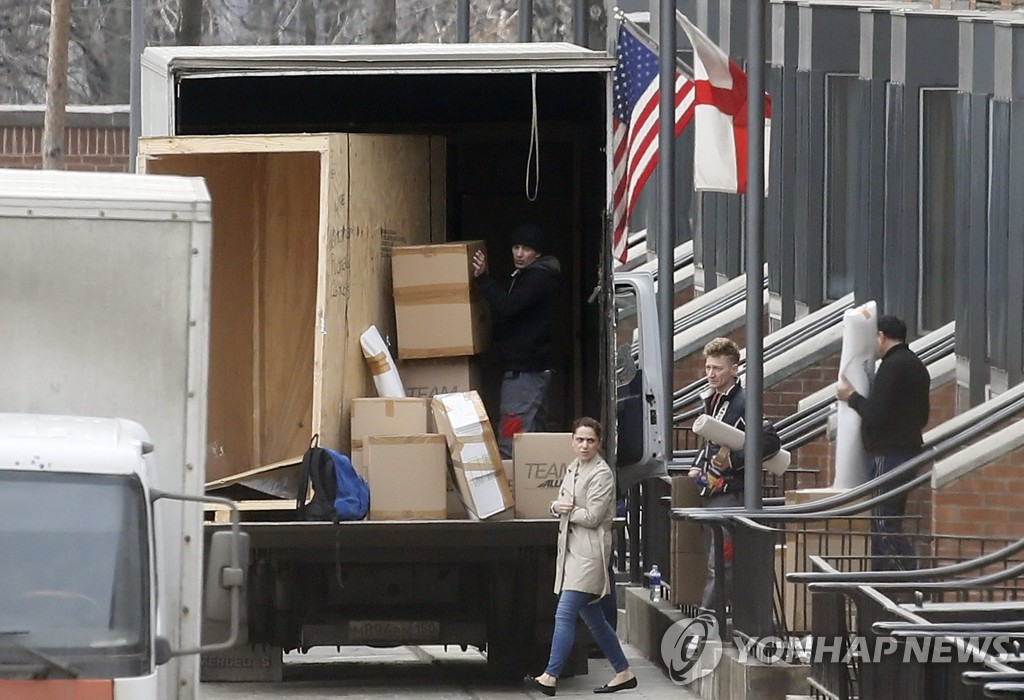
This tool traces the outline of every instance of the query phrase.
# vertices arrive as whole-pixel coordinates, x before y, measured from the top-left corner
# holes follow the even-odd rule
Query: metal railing
[[[733,630],[751,637],[769,636],[794,625],[799,601],[794,595],[787,596],[786,575],[798,569],[787,566],[787,558],[795,562],[795,550],[801,548],[800,541],[793,543],[789,558],[785,556],[787,532],[792,538],[792,531],[808,533],[818,530],[840,533],[849,530],[844,524],[852,518],[865,518],[877,507],[905,495],[930,480],[930,472],[918,473],[933,460],[966,446],[1003,423],[1015,419],[1024,408],[1024,389],[1018,387],[958,417],[949,428],[940,427],[930,433],[924,452],[886,475],[838,495],[807,504],[771,507],[749,514],[739,509],[673,509],[670,517],[700,522],[711,529],[716,560],[716,584],[722,586],[720,599],[724,600],[724,534],[731,533],[736,571],[731,608],[722,607],[714,612],[721,628],[726,629],[727,612],[731,613]],[[854,541],[848,537],[840,537],[836,547]]]
[[[1004,682],[1000,697],[1012,697],[1010,683],[1024,681],[1024,676],[1010,661],[1009,656],[1018,656],[1024,635],[1024,591],[1019,577],[1024,570],[1024,541],[958,538],[963,544],[982,544],[993,551],[957,562],[943,552],[934,560],[952,562],[907,572],[844,572],[846,561],[820,556],[811,557],[816,571],[789,577],[809,584],[813,602],[810,686],[815,697],[833,699],[913,697],[959,700],[989,697],[989,682]],[[939,538],[933,538],[933,551],[949,549],[940,545]]]

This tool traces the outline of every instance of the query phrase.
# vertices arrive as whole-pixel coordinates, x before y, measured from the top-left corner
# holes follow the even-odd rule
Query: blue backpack
[[[318,435],[314,435],[309,448],[303,456],[296,500],[297,519],[309,521],[329,521],[360,520],[365,518],[369,507],[369,489],[365,480],[355,472],[349,458],[333,450],[318,446]],[[309,503],[304,502],[311,483],[313,488],[313,496]]]

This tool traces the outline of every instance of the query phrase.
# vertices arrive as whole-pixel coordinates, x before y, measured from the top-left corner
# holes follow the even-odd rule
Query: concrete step
[[[751,660],[742,661],[736,647],[730,642],[723,645],[720,660],[714,670],[687,685],[686,689],[706,700],[778,700],[803,699],[808,687],[806,679],[808,667],[804,665],[793,665],[782,662],[766,664]],[[664,601],[653,603],[648,599],[648,591],[641,587],[628,587],[618,602],[626,608],[625,615],[620,617],[619,636],[638,649],[646,657],[663,668],[665,663],[662,657],[662,640],[674,623],[685,619],[679,609]]]

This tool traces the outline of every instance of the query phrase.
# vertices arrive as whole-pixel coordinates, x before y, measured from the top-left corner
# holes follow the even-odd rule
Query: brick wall
[[[129,133],[127,108],[123,106],[111,106],[91,107],[69,106],[66,118],[63,165],[66,170],[127,172],[129,158]],[[42,164],[43,108],[35,105],[21,106],[0,106],[0,168],[40,168]]]
[[[1020,517],[1024,501],[1024,449],[1018,449],[985,466],[978,469],[934,492],[933,528],[936,533],[974,537],[1004,537],[1016,539],[1024,537],[1024,518]]]

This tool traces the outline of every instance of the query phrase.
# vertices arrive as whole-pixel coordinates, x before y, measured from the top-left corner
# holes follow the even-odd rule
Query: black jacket
[[[551,338],[554,307],[560,269],[559,261],[552,256],[540,256],[531,264],[513,273],[508,289],[504,289],[496,280],[486,273],[477,278],[478,287],[492,310],[493,338],[506,370],[531,372],[551,369]]]
[[[921,360],[904,342],[891,347],[882,360],[874,377],[869,397],[864,397],[854,392],[847,402],[862,418],[861,436],[865,450],[872,455],[916,455],[922,450],[922,431],[927,423],[929,415],[930,375]]]
[[[714,493],[739,492],[744,489],[745,471],[745,457],[744,450],[737,450],[730,453],[731,468],[721,473],[713,467],[710,460],[719,451],[720,446],[707,440],[694,460],[694,466],[701,470],[703,478],[698,481],[702,496],[708,496]],[[713,391],[704,397],[704,413],[745,432],[745,394],[738,380],[725,395]],[[763,434],[762,455],[766,459],[776,454],[781,449],[781,443],[774,426],[766,422]],[[704,485],[720,478],[724,482],[720,488],[712,488]]]

